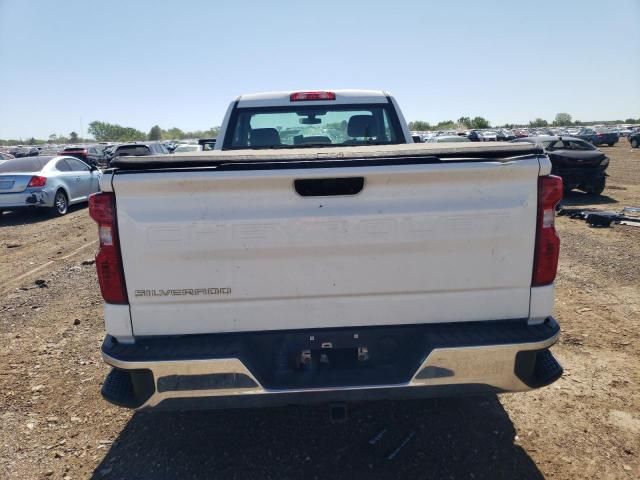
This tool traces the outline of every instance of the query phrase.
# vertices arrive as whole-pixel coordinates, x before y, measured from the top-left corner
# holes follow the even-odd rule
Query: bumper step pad
[[[104,398],[117,405],[131,408],[137,401],[134,396],[130,373],[120,370],[112,369],[104,381],[101,392]]]
[[[536,364],[534,372],[535,386],[545,386],[551,384],[561,376],[563,372],[563,368],[553,355],[550,350],[544,350],[537,353],[536,358]]]
[[[551,384],[561,377],[564,369],[547,348],[542,350],[524,351],[516,354],[515,372],[518,378],[529,387],[534,388],[540,388]]]
[[[113,368],[104,381],[101,391],[102,396],[108,401],[116,405],[128,408],[136,408],[142,405],[155,391],[155,387],[152,372],[148,370],[122,370]]]

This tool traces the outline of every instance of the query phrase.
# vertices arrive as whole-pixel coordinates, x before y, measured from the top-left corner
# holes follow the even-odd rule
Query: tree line
[[[155,125],[146,133],[138,129],[100,121],[92,121],[88,127],[88,133],[92,138],[81,138],[75,130],[65,136],[53,133],[46,139],[38,139],[34,137],[26,139],[0,139],[0,145],[7,145],[26,144],[31,145],[58,144],[74,144],[93,141],[102,142],[127,142],[148,140],[152,141],[175,140],[218,137],[219,127],[214,127],[204,130],[186,131],[176,127],[163,130],[159,125]]]
[[[184,131],[176,127],[165,129],[156,124],[146,133],[137,129],[100,121],[94,121],[89,124],[88,133],[94,138],[81,138],[74,130],[66,136],[53,133],[46,139],[38,139],[34,137],[26,139],[0,139],[0,145],[7,145],[26,144],[30,145],[57,144],[72,144],[95,141],[100,142],[124,142],[148,140],[152,141],[175,140],[218,137],[219,127],[213,127],[207,130]],[[542,128],[552,126],[585,126],[597,124],[609,125],[624,124],[640,124],[640,117],[606,121],[593,121],[585,122],[578,120],[574,121],[571,115],[567,113],[558,113],[551,122],[538,117],[527,124],[511,124],[497,125],[493,128],[510,128],[525,127]],[[473,118],[462,116],[455,121],[451,120],[443,121],[434,124],[419,120],[409,122],[409,130],[417,131],[467,129],[483,129],[492,127],[490,121],[479,116]]]
[[[452,120],[442,121],[436,124],[432,125],[428,122],[419,120],[415,121],[410,121],[408,125],[410,130],[417,131],[442,130],[450,130],[458,128],[473,129],[481,129],[490,127],[490,122],[484,118],[479,116],[474,118],[466,117],[461,117],[455,122]]]
[[[88,133],[94,137],[97,142],[114,141],[119,142],[148,140],[152,141],[169,140],[175,140],[216,137],[219,132],[219,127],[213,127],[207,130],[184,131],[176,127],[166,129],[162,129],[159,125],[155,125],[146,133],[131,127],[123,127],[121,125],[98,121],[94,121],[89,124]]]
[[[537,118],[531,121],[527,124],[511,124],[497,125],[493,128],[509,128],[526,127],[541,128],[545,127],[586,126],[597,124],[609,125],[626,124],[640,124],[640,118],[628,118],[623,120],[595,121],[584,122],[579,120],[574,121],[571,115],[563,112],[556,115],[553,121],[550,122],[542,118]],[[483,129],[492,127],[490,122],[482,117],[460,117],[457,121],[449,120],[440,122],[436,124],[431,124],[428,122],[419,120],[409,122],[409,129],[413,131],[445,130],[464,129]]]

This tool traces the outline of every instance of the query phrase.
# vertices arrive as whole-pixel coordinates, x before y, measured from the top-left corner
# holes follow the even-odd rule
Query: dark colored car
[[[170,152],[168,153],[173,153],[177,146],[177,144],[172,141],[166,141],[164,142],[163,143],[164,147]]]
[[[497,140],[500,141],[510,141],[516,138],[516,136],[513,131],[504,129],[503,130],[499,130],[497,133]]]
[[[607,129],[599,128],[582,128],[574,137],[584,140],[596,146],[607,145],[611,147],[618,142],[619,138],[618,134]]]
[[[630,144],[632,148],[639,148],[640,146],[640,131],[628,135],[628,139]]]
[[[106,165],[106,156],[104,153],[104,147],[100,145],[95,146],[72,146],[66,147],[57,155],[69,156],[77,158],[89,165],[92,166]]]
[[[198,140],[198,144],[202,146],[203,147],[203,151],[207,151],[214,150],[214,149],[216,142],[216,138],[203,138]]]
[[[477,130],[472,130],[466,135],[469,140],[473,142],[477,142],[480,141],[480,138]]]
[[[167,154],[171,153],[163,143],[155,142],[144,143],[140,142],[135,143],[128,143],[119,145],[114,148],[110,154],[109,163],[115,158],[121,156],[141,156],[152,155]]]
[[[560,176],[563,180],[565,192],[576,188],[595,195],[599,195],[604,191],[607,176],[606,172],[609,162],[609,158],[591,144],[582,139],[574,137],[563,137],[542,136],[517,139],[513,142],[527,142],[541,145],[550,159],[552,164],[551,174]]]
[[[18,147],[13,147],[9,149],[9,154],[13,155],[16,158],[21,158],[33,156],[39,156],[39,151],[36,147],[20,146]]]

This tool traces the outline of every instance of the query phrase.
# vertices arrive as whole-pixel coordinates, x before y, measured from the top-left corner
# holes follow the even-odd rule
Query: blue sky
[[[156,123],[164,128],[203,129],[220,124],[229,102],[239,94],[275,90],[337,88],[370,88],[390,90],[398,99],[407,119],[435,121],[482,115],[494,123],[525,122],[539,116],[550,120],[560,111],[582,120],[640,117],[640,0],[480,1],[379,2],[375,1],[182,1],[0,0],[0,138],[40,136],[84,131],[91,120],[109,121],[147,131]]]

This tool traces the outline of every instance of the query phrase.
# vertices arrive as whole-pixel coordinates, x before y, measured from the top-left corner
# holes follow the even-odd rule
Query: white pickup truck
[[[103,359],[112,367],[101,392],[109,402],[134,409],[176,409],[238,407],[436,396],[470,393],[520,391],[551,384],[563,371],[549,350],[560,332],[552,315],[559,242],[554,225],[554,209],[562,194],[562,180],[550,175],[551,161],[533,144],[486,143],[414,144],[394,97],[382,91],[329,91],[268,93],[238,97],[229,107],[214,151],[116,159],[102,177],[101,192],[91,197],[90,214],[99,226],[100,249],[95,260],[102,294],[107,335],[102,348]]]

